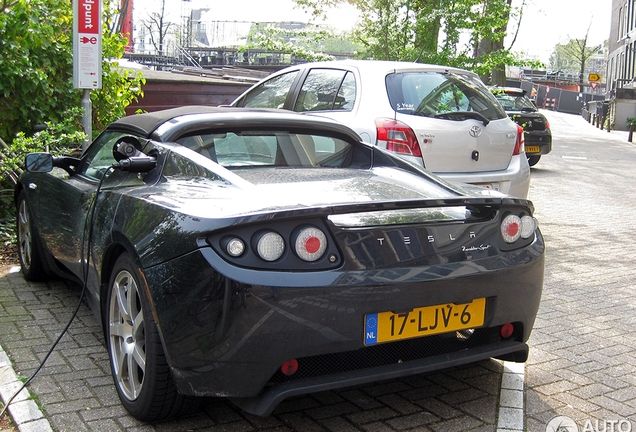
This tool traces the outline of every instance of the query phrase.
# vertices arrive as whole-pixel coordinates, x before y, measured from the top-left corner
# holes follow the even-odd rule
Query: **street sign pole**
[[[86,140],[82,144],[82,152],[86,149],[92,140],[92,105],[90,97],[91,89],[83,89],[83,95],[81,105],[83,109],[83,116],[82,120],[83,128],[87,136]]]
[[[92,139],[92,108],[90,98],[90,89],[100,89],[102,85],[102,39],[101,35],[102,19],[102,5],[101,0],[73,0],[73,87],[79,89],[84,89],[82,104],[84,110],[83,119],[83,124],[87,139],[81,146],[84,151]]]

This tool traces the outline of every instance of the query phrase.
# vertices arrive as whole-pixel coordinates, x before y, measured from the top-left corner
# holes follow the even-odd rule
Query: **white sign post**
[[[102,19],[102,9],[101,0],[73,0],[73,82],[74,88],[84,89],[82,104],[84,111],[83,124],[87,139],[83,146],[83,150],[91,140],[92,130],[91,116],[92,110],[90,99],[90,90],[102,88],[102,39],[101,35]]]

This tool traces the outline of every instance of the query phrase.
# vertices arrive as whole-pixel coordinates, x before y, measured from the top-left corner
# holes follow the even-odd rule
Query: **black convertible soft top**
[[[213,113],[226,112],[229,110],[234,110],[234,108],[224,107],[194,106],[185,106],[181,107],[127,116],[120,119],[111,124],[110,128],[123,129],[129,129],[134,133],[143,135],[149,137],[154,130],[162,124],[172,119],[183,115],[207,113]]]
[[[351,129],[333,120],[322,117],[296,113],[287,110],[260,108],[217,107],[203,106],[185,106],[176,108],[128,116],[114,122],[106,129],[122,131],[144,137],[149,138],[158,127],[169,121],[178,117],[201,114],[217,114],[219,121],[241,122],[235,114],[247,114],[251,121],[280,121],[288,123],[301,124],[308,126],[320,124],[324,128],[340,132],[360,140],[359,136]],[[247,120],[243,116],[243,121]]]

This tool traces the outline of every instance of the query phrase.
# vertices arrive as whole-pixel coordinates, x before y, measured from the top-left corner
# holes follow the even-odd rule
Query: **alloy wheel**
[[[32,263],[33,241],[29,214],[26,202],[26,200],[22,200],[19,205],[18,214],[18,244],[19,252],[22,264],[26,267],[27,271],[31,267]]]
[[[111,293],[108,316],[111,359],[116,383],[125,397],[131,401],[137,399],[142,389],[146,370],[146,345],[144,317],[137,284],[132,274],[125,270],[121,270],[116,276],[111,287]]]

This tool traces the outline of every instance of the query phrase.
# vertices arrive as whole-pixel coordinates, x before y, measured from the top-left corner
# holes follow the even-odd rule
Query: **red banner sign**
[[[78,17],[78,33],[98,34],[100,31],[100,5],[99,0],[79,0]]]

